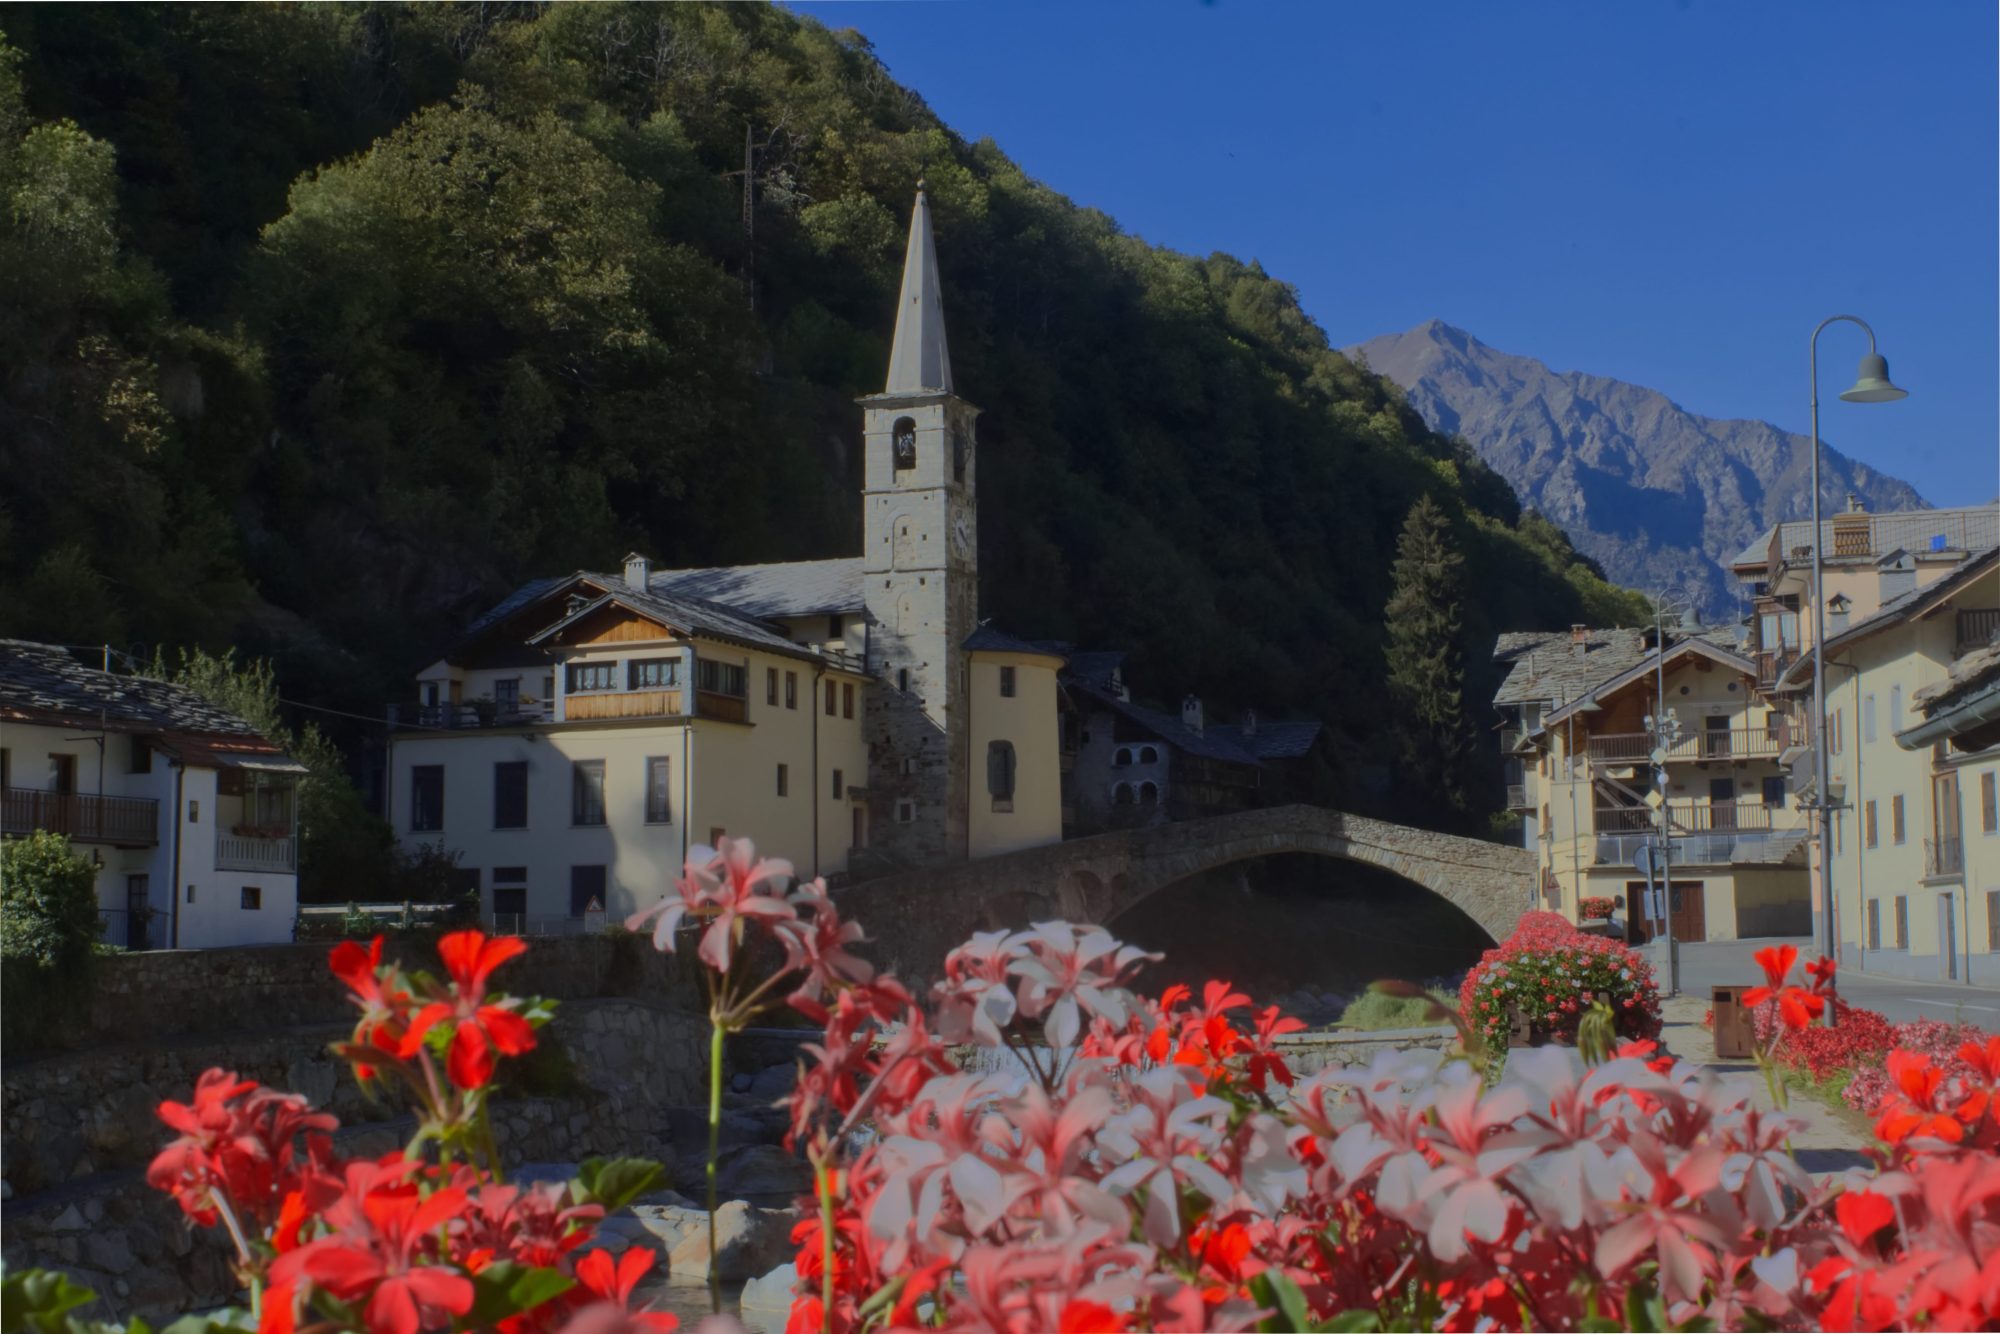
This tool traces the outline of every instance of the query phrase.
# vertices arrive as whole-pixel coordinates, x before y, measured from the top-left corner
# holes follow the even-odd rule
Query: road
[[[1913,981],[1841,971],[1838,991],[1847,1003],[1881,1012],[1894,1023],[1926,1018],[1971,1023],[1991,1031],[2000,1031],[2000,989],[1972,986],[1961,983]],[[1800,975],[1805,961],[1819,955],[1812,940],[1808,936],[1690,944],[1680,947],[1682,993],[1705,995],[1713,985],[1761,983],[1763,975],[1751,956],[1765,946],[1791,944],[1800,950]],[[1664,959],[1656,945],[1641,950],[1654,964],[1663,991],[1666,983]]]

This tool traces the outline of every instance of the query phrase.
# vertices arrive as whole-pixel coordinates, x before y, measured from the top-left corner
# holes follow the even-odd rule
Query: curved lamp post
[[[1890,382],[1887,361],[1877,352],[1874,332],[1866,322],[1852,315],[1834,315],[1821,322],[1814,330],[1809,345],[1811,382],[1812,598],[1814,648],[1813,685],[1815,788],[1814,808],[1819,818],[1817,835],[1821,881],[1822,936],[1826,956],[1838,959],[1838,938],[1831,871],[1830,821],[1832,813],[1825,688],[1823,566],[1817,371],[1817,338],[1830,323],[1853,322],[1869,335],[1869,352],[1860,359],[1855,384],[1838,396],[1844,401],[1859,403],[1891,402],[1907,397],[1907,392]],[[1827,1024],[1834,1024],[1834,1006],[1828,1007]]]
[[[1670,612],[1676,625],[1685,628],[1685,616],[1694,606],[1694,598],[1681,585],[1669,584],[1654,597],[1656,678],[1656,711],[1645,719],[1652,736],[1654,785],[1661,801],[1656,813],[1659,865],[1661,869],[1660,907],[1664,915],[1669,997],[1680,995],[1679,943],[1674,935],[1671,875],[1671,811],[1667,758],[1680,739],[1680,724],[1667,707],[1665,692],[1666,623]]]

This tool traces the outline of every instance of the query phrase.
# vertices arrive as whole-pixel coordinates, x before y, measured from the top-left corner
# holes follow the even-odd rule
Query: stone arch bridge
[[[936,977],[945,954],[976,931],[1020,927],[1053,917],[1104,924],[1173,883],[1229,864],[1281,853],[1308,853],[1378,866],[1454,904],[1497,942],[1530,906],[1537,871],[1534,852],[1297,804],[1096,835],[974,861],[894,875],[853,885],[836,893],[844,913],[859,920],[870,936],[876,958],[908,981]]]

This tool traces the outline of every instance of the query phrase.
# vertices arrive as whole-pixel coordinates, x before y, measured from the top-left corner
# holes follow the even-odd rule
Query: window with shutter
[[[1014,747],[1007,741],[991,741],[989,745],[987,760],[989,794],[992,798],[992,809],[996,812],[1011,812],[1014,792],[1015,764],[1016,760]]]

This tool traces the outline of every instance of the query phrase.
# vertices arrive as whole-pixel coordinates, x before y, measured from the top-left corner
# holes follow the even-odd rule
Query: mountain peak
[[[1533,357],[1500,351],[1435,317],[1401,333],[1384,335],[1347,350],[1364,354],[1371,368],[1402,386],[1433,428],[1461,436],[1512,483],[1522,500],[1555,522],[1617,582],[1645,590],[1680,581],[1697,592],[1704,615],[1733,619],[1739,609],[1739,593],[1728,559],[1777,522],[1800,517],[1810,510],[1810,450],[1806,439],[1763,421],[1713,419],[1690,412],[1656,389],[1604,377],[1558,372]],[[1828,448],[1822,448],[1822,500],[1835,503],[1851,491],[1875,512],[1928,508],[1913,488]]]

